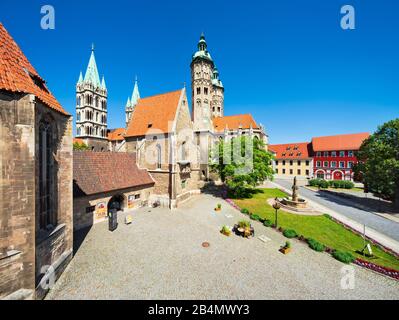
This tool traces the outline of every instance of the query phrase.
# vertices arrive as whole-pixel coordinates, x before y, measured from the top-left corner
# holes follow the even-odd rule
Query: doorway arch
[[[125,203],[125,199],[123,195],[119,194],[115,195],[109,200],[108,205],[108,211],[112,210],[110,209],[115,209],[118,211],[123,211]]]

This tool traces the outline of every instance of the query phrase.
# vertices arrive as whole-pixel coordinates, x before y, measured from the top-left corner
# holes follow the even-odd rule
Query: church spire
[[[84,79],[84,81],[91,84],[95,87],[99,87],[101,86],[100,79],[96,63],[94,52],[94,43],[92,46],[92,50],[90,58],[86,72]]]
[[[78,85],[82,83],[83,83],[83,76],[81,70],[80,72],[79,78],[78,81],[77,85],[78,83]]]
[[[107,90],[105,80],[104,74],[102,77],[101,86],[102,89]]]
[[[139,99],[140,99],[140,95],[138,87],[138,79],[136,75],[135,80],[135,82],[133,91],[131,101],[131,105],[132,107],[136,106]]]

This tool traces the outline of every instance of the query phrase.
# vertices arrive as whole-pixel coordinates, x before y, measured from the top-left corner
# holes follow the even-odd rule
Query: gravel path
[[[48,295],[46,299],[399,299],[399,282],[355,266],[355,288],[351,290],[341,290],[341,270],[344,265],[323,253],[316,253],[300,242],[292,241],[293,251],[286,257],[277,250],[287,240],[278,233],[255,222],[256,237],[249,239],[240,238],[236,236],[226,237],[218,233],[223,224],[231,226],[244,216],[224,202],[210,195],[202,195],[189,200],[179,209],[172,211],[164,209],[141,209],[133,213],[134,221],[132,225],[127,226],[121,223],[114,233],[107,231],[107,223],[97,224],[91,228],[71,263]],[[219,201],[223,204],[222,213],[215,213],[213,209]],[[257,239],[262,234],[271,240],[265,243]],[[207,240],[211,245],[206,249],[200,245]]]
[[[362,224],[365,224],[369,227],[399,242],[399,223],[393,221],[367,211],[348,205],[348,201],[335,196],[331,196],[327,193],[320,193],[311,191],[303,187],[299,187],[299,194],[309,199],[341,214],[349,218]],[[292,182],[288,180],[276,179],[274,182],[288,189],[292,188]]]

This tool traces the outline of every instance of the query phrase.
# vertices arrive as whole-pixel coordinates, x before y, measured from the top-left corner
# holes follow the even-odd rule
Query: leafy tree
[[[357,155],[359,162],[354,168],[356,176],[361,176],[368,190],[386,199],[394,201],[396,207],[399,207],[399,118],[388,122],[378,128],[374,134],[364,141]]]
[[[245,136],[234,138],[229,141],[220,141],[212,151],[211,170],[217,173],[221,179],[228,187],[233,196],[238,197],[242,197],[248,194],[248,189],[252,189],[267,179],[273,179],[273,170],[271,163],[273,157],[271,153],[266,151],[264,143],[258,139]]]
[[[78,150],[82,151],[89,150],[89,146],[82,142],[83,143],[78,142],[74,142],[73,145],[73,150]]]

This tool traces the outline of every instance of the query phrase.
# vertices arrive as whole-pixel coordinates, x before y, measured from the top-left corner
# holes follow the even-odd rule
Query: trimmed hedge
[[[259,221],[260,219],[261,218],[257,215],[255,214],[251,214],[253,215],[250,215],[250,219],[252,220]]]
[[[350,181],[340,180],[334,180],[328,181],[321,179],[312,179],[310,180],[309,181],[309,185],[313,187],[316,187],[324,189],[328,189],[329,187],[339,189],[337,188],[344,189],[351,189],[355,187],[354,183]]]
[[[324,252],[326,248],[325,246],[316,240],[309,238],[307,241],[310,248],[314,250],[315,251],[320,252]]]
[[[355,261],[355,258],[351,253],[347,252],[339,251],[337,250],[333,252],[332,255],[335,259],[342,262],[346,264],[349,264]]]
[[[283,235],[287,238],[296,238],[298,235],[295,230],[290,229],[286,229],[285,231],[284,229]]]
[[[264,224],[264,226],[268,227],[272,227],[273,226],[273,222],[271,220],[267,219],[266,219],[263,224]]]
[[[249,215],[248,214],[250,213],[248,209],[244,208],[241,210],[241,213]]]

